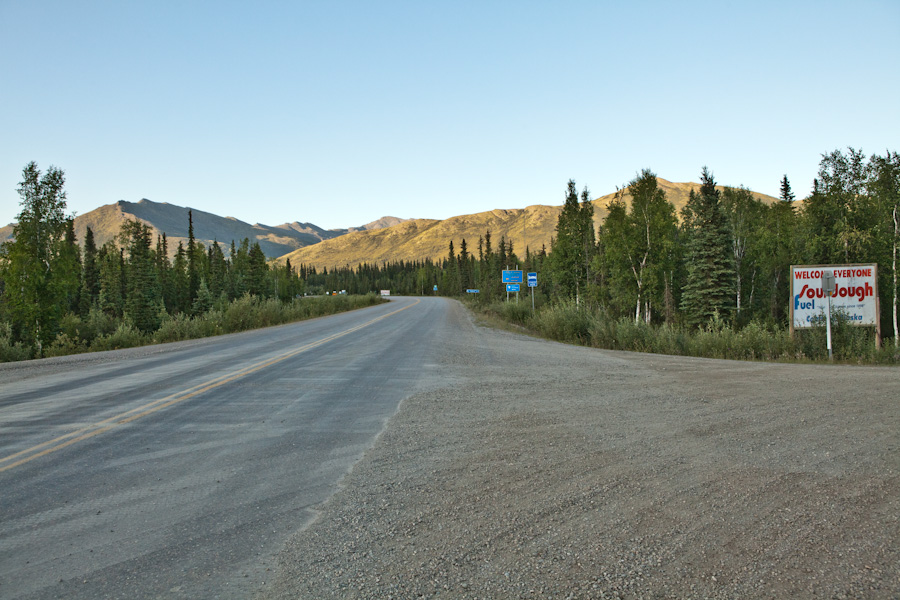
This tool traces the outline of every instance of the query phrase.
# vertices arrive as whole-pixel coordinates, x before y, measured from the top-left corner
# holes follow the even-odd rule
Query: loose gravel
[[[279,556],[277,578],[257,594],[261,598],[899,598],[900,587],[900,369],[751,363],[605,351],[569,346],[478,326],[458,303],[441,326],[445,354],[417,394],[405,400],[376,443],[345,478],[340,491],[321,507],[318,519],[291,538]]]

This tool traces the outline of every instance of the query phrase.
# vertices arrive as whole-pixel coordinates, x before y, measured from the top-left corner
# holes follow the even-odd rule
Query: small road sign
[[[520,284],[516,283],[514,284],[509,282],[506,286],[506,291],[509,292],[519,292],[520,290]]]
[[[466,292],[470,294],[476,294],[480,293],[480,290],[478,289],[467,289]]]
[[[508,284],[519,284],[523,282],[523,272],[520,270],[502,270],[502,282]]]
[[[528,287],[537,287],[537,273],[535,272],[530,272],[528,273],[527,274],[527,283]]]

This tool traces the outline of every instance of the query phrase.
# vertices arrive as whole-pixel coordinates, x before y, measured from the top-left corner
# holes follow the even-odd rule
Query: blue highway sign
[[[523,282],[523,272],[520,270],[502,270],[502,282],[508,284],[514,284]]]
[[[520,290],[520,285],[516,283],[517,284],[508,283],[506,286],[506,291],[509,292],[519,292]]]
[[[537,273],[535,272],[530,272],[528,273],[527,274],[527,283],[528,287],[537,287]]]

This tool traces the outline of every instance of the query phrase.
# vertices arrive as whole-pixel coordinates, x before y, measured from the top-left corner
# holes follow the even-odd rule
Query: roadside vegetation
[[[560,342],[606,349],[723,359],[793,362],[828,361],[825,324],[810,329],[794,331],[793,338],[786,328],[770,327],[755,321],[738,328],[716,316],[699,328],[669,323],[653,324],[627,317],[613,317],[603,310],[587,310],[572,303],[540,303],[533,313],[530,301],[518,303],[502,301],[486,304],[469,301],[468,306],[493,325],[528,333]],[[854,326],[839,314],[834,314],[832,326],[834,360],[842,363],[865,364],[900,364],[900,351],[890,343],[878,349],[874,342],[874,329]]]
[[[190,216],[187,248],[181,242],[170,261],[165,233],[153,241],[150,226],[133,220],[123,224],[119,238],[96,248],[90,228],[81,247],[76,240],[72,217],[65,214],[64,173],[53,166],[43,175],[34,162],[26,165],[18,191],[22,200],[13,240],[0,247],[0,362],[130,347],[223,334],[295,321],[373,305],[382,301],[377,295],[351,296],[324,290],[321,285],[309,289],[289,263],[284,267],[270,266],[257,243],[231,241],[228,257],[218,243],[206,248],[195,240]]]
[[[780,199],[771,205],[759,200],[749,189],[717,186],[711,170],[701,169],[699,190],[693,191],[679,215],[649,168],[641,171],[608,203],[608,214],[597,228],[589,190],[569,181],[551,247],[515,249],[512,238],[493,239],[489,230],[476,240],[449,240],[446,258],[317,269],[311,266],[268,263],[257,243],[203,246],[195,241],[190,221],[187,248],[180,243],[171,261],[165,233],[153,240],[148,225],[126,222],[118,239],[96,248],[90,229],[82,243],[76,241],[71,216],[66,216],[62,171],[52,167],[43,176],[33,162],[25,168],[19,190],[23,208],[12,240],[0,249],[0,360],[45,356],[71,349],[113,347],[132,338],[161,341],[231,331],[252,326],[230,315],[246,312],[268,315],[308,304],[303,294],[326,295],[338,291],[361,296],[388,289],[394,295],[439,295],[464,298],[478,310],[553,339],[608,348],[713,357],[776,360],[818,360],[826,356],[823,327],[789,333],[790,265],[876,264],[883,344],[877,349],[873,328],[853,326],[837,315],[833,343],[836,360],[867,363],[899,362],[897,257],[900,249],[900,153],[869,156],[852,148],[823,155],[810,194],[798,202],[786,175],[780,182]],[[500,275],[504,268],[538,273],[534,312],[524,283],[518,304],[510,301]]]
[[[286,302],[273,298],[262,298],[246,294],[235,301],[222,302],[200,314],[192,315],[184,313],[162,315],[158,329],[148,332],[141,331],[129,319],[117,319],[96,308],[90,310],[86,318],[74,313],[68,313],[61,319],[58,333],[49,345],[42,348],[42,357],[49,357],[96,351],[111,350],[214,336],[288,323],[347,311],[374,305],[384,301],[376,294],[305,297]],[[1,323],[0,328],[0,362],[26,360],[35,357],[34,348],[13,340],[12,329],[8,323]]]
[[[825,325],[790,332],[790,265],[877,264],[882,346],[877,348],[875,328],[854,326],[840,313],[833,317],[833,347],[835,360],[860,363],[900,363],[897,309],[898,291],[897,257],[900,246],[900,154],[894,152],[868,157],[853,148],[823,155],[810,195],[798,203],[786,175],[781,182],[780,201],[766,205],[745,188],[718,187],[709,169],[702,168],[698,193],[692,191],[679,219],[652,171],[644,170],[618,192],[599,228],[595,228],[589,190],[579,192],[570,179],[551,248],[517,256],[510,240],[500,239],[499,251],[493,251],[488,233],[478,241],[477,259],[465,256],[466,240],[454,260],[453,242],[442,272],[443,290],[478,289],[478,294],[468,294],[469,304],[484,313],[552,339],[606,348],[721,358],[780,360],[827,360]],[[511,268],[538,273],[534,313],[529,289],[522,283],[520,303],[510,302],[498,274]]]

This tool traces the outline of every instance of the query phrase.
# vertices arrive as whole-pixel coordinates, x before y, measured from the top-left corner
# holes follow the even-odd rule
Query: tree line
[[[499,270],[513,264],[539,273],[541,300],[554,303],[573,302],[584,307],[600,309],[613,318],[628,316],[639,322],[676,324],[696,328],[717,320],[739,327],[755,322],[770,328],[787,327],[789,315],[790,271],[791,264],[830,264],[877,263],[883,332],[893,331],[895,343],[899,340],[897,321],[898,288],[897,258],[900,230],[900,154],[891,151],[869,157],[851,147],[845,152],[838,150],[822,156],[810,196],[798,203],[787,176],[781,179],[779,201],[767,205],[746,188],[718,187],[709,168],[701,169],[699,190],[691,193],[679,216],[653,172],[646,168],[617,193],[599,227],[594,228],[594,210],[587,187],[579,195],[575,182],[569,180],[549,253],[544,247],[537,254],[526,248],[524,260],[518,261],[510,242],[501,241],[499,252],[492,252],[489,233],[478,240],[479,254],[474,258],[462,239],[458,253],[450,241],[449,255],[443,264],[443,294],[458,295],[471,285],[490,299],[500,296]]]
[[[485,303],[507,297],[499,272],[510,267],[539,273],[538,302],[560,305],[567,303],[644,323],[700,327],[717,320],[740,328],[752,322],[772,329],[787,327],[790,264],[878,263],[883,332],[892,331],[897,343],[897,258],[900,226],[900,156],[895,152],[869,156],[851,148],[822,156],[810,196],[798,203],[786,175],[781,181],[779,201],[767,205],[743,187],[719,189],[709,169],[701,169],[700,184],[678,216],[652,171],[646,168],[617,193],[599,227],[594,227],[594,209],[587,187],[580,192],[570,179],[550,248],[516,250],[511,239],[495,240],[488,230],[472,246],[464,239],[449,242],[447,255],[437,262],[429,259],[322,269],[269,263],[258,245],[246,239],[227,248],[216,242],[207,247],[195,240],[190,212],[187,245],[180,241],[171,260],[165,233],[154,239],[149,225],[135,221],[124,222],[119,237],[97,248],[90,228],[79,247],[72,218],[65,213],[64,172],[52,166],[43,175],[34,162],[25,167],[18,191],[23,202],[12,240],[0,246],[0,338],[34,347],[36,355],[59,334],[66,314],[84,319],[99,315],[129,323],[143,333],[155,330],[168,315],[197,316],[246,296],[287,301],[301,294],[366,293],[390,290],[392,294],[461,296],[477,288],[476,300]]]
[[[132,219],[123,223],[117,238],[97,247],[92,229],[88,228],[82,245],[76,239],[73,216],[67,215],[64,171],[52,166],[43,174],[33,161],[23,169],[23,178],[17,189],[22,205],[11,239],[0,247],[0,337],[8,344],[20,344],[32,349],[37,357],[59,335],[66,316],[82,320],[101,319],[106,323],[126,322],[145,335],[158,329],[166,316],[201,316],[217,306],[221,307],[247,295],[263,299],[275,298],[287,303],[303,292],[305,284],[288,260],[284,266],[270,265],[258,244],[246,238],[224,250],[218,242],[207,247],[195,239],[191,212],[189,216],[187,245],[180,241],[171,260],[165,232],[155,238],[149,225]]]

